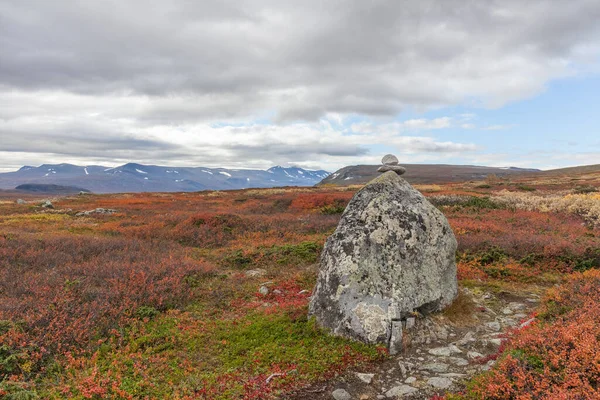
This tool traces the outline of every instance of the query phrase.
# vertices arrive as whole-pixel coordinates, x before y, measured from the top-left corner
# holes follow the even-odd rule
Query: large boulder
[[[355,195],[347,207],[335,232],[328,238],[322,256],[317,284],[310,303],[309,314],[315,316],[318,323],[336,334],[369,343],[386,343],[392,353],[401,348],[402,326],[408,319],[414,321],[415,312],[425,314],[439,310],[451,303],[457,294],[457,283],[455,257],[457,242],[446,218],[419,192],[393,171],[388,171],[370,182]]]

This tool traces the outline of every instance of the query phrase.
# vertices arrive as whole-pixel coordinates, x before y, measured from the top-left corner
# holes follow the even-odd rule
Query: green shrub
[[[320,208],[319,210],[322,214],[331,215],[341,214],[345,211],[345,207],[346,206],[342,205],[332,204],[334,205],[327,205]]]
[[[518,185],[517,188],[518,189],[520,190],[529,192],[536,191],[537,189],[533,187],[521,184],[522,185]]]
[[[222,259],[221,264],[230,268],[238,269],[242,270],[246,268],[253,263],[253,259],[251,256],[247,255],[241,250],[237,250],[227,255]]]
[[[0,381],[0,393],[4,392],[5,393],[2,399],[7,400],[35,400],[40,398],[38,394],[34,391],[28,390],[25,388],[23,383],[17,382],[13,382],[9,381],[3,382]]]
[[[498,209],[502,207],[493,201],[488,197],[476,197],[472,196],[463,204],[465,207],[469,207],[477,209]]]
[[[15,350],[4,344],[5,345],[0,345],[0,381],[6,377],[20,372],[19,364],[21,360],[22,354],[17,353]]]
[[[496,246],[494,246],[483,252],[478,253],[477,256],[479,264],[483,266],[498,262],[504,260],[507,256],[505,250]]]
[[[576,194],[584,194],[598,192],[598,190],[596,187],[589,185],[581,185],[583,186],[579,186],[575,187],[574,192]]]
[[[148,319],[152,319],[158,315],[159,311],[153,307],[149,306],[141,306],[136,310],[135,315],[136,317],[141,320]]]

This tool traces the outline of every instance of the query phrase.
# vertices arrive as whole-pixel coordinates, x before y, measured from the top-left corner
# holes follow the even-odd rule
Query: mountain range
[[[69,186],[87,189],[96,193],[149,192],[178,192],[208,190],[218,190],[288,186],[313,186],[328,176],[329,172],[322,170],[316,171],[295,167],[285,167],[277,166],[264,170],[257,170],[193,167],[171,167],[130,163],[115,167],[109,167],[96,165],[80,166],[69,164],[45,164],[38,167],[25,166],[14,172],[0,173],[0,189],[11,189],[24,184],[40,184]]]

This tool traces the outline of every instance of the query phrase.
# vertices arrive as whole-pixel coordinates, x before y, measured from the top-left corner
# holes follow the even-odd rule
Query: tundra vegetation
[[[326,335],[307,315],[308,299],[316,281],[318,259],[325,239],[332,233],[356,188],[324,187],[161,194],[84,195],[52,199],[53,209],[40,208],[41,198],[28,197],[23,205],[6,193],[0,202],[0,396],[9,399],[139,399],[143,398],[210,399],[268,399],[332,377],[350,368],[387,358],[386,349]],[[467,382],[461,392],[446,394],[449,399],[493,399],[596,398],[600,389],[600,230],[600,197],[596,191],[600,180],[555,179],[547,182],[491,180],[482,182],[429,185],[422,191],[447,217],[459,241],[457,256],[460,286],[499,290],[529,290],[545,294],[534,323],[510,336],[497,354],[494,369]],[[98,207],[118,210],[113,214],[75,215]]]

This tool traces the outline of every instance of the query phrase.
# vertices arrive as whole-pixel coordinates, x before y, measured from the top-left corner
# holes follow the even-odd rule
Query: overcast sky
[[[600,163],[600,0],[495,0],[483,1],[455,0],[351,0],[237,0],[101,0],[0,0],[0,172],[23,166],[65,162],[114,166],[131,161],[164,165],[251,168],[266,168],[277,164],[334,170],[347,164],[378,163],[383,154],[393,152],[405,163],[452,163],[545,168]]]

